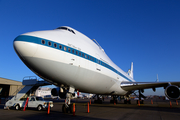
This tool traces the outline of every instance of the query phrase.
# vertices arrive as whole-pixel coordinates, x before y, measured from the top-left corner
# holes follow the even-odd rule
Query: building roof
[[[22,82],[17,81],[4,78],[1,78],[0,76],[0,84],[9,85],[22,85]]]

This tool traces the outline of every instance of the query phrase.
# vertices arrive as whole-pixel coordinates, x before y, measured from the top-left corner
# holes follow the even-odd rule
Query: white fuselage
[[[123,95],[127,93],[127,91],[122,90],[119,83],[127,81],[134,82],[134,79],[132,78],[113,63],[106,54],[103,49],[92,40],[86,36],[76,30],[69,27],[64,27],[68,29],[62,29],[58,29],[46,31],[39,31],[26,33],[19,36],[14,40],[14,47],[17,53],[21,59],[34,73],[48,81],[60,86],[61,84],[74,87],[75,89],[79,89],[79,91],[98,94],[104,94]]]

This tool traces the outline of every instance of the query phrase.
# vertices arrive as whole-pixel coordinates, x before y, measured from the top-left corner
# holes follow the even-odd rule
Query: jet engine
[[[54,96],[59,96],[61,98],[66,98],[66,92],[65,88],[61,87],[57,87],[59,88],[54,88],[51,90],[51,94]]]
[[[178,99],[180,96],[180,92],[178,86],[173,85],[169,85],[171,86],[166,87],[165,91],[165,95],[170,99]]]

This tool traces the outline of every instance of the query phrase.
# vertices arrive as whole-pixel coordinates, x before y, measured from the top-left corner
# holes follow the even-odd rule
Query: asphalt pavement
[[[110,99],[105,99],[105,101],[101,104],[97,104],[93,103],[93,99],[90,106],[89,104],[89,113],[87,113],[87,102],[91,101],[88,99],[76,99],[72,100],[76,105],[76,112],[74,117],[73,114],[69,113],[62,113],[62,106],[64,102],[64,100],[54,100],[54,107],[51,109],[50,114],[47,114],[47,110],[39,111],[35,109],[26,109],[26,111],[20,110],[16,110],[12,109],[8,110],[4,110],[4,105],[2,102],[0,105],[0,120],[53,120],[65,119],[76,120],[86,120],[90,119],[103,120],[176,120],[180,119],[180,105],[176,105],[176,101],[171,101],[172,105],[172,107],[171,108],[168,100],[164,100],[161,98],[153,98],[152,101],[149,99],[145,100],[144,103],[139,106],[135,100],[131,100],[131,104],[125,104],[124,105],[123,100],[118,102],[117,104],[111,104],[109,103]]]

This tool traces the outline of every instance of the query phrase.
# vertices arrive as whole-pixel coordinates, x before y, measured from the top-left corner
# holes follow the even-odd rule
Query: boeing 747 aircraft
[[[133,78],[133,63],[131,64],[131,68],[127,73],[122,70],[115,64],[111,60],[106,54],[105,52],[95,39],[91,39],[86,36],[78,31],[70,27],[65,26],[52,30],[30,32],[20,35],[14,39],[14,48],[17,54],[27,67],[31,70],[37,75],[49,82],[59,87],[52,90],[52,95],[58,95],[62,98],[66,98],[65,104],[63,106],[63,111],[71,110],[72,106],[70,103],[72,96],[76,90],[83,92],[96,94],[101,95],[106,95],[119,96],[126,96],[132,93],[136,90],[139,90],[140,96],[144,89],[151,88],[155,91],[156,87],[164,87],[165,91],[165,95],[170,99],[178,99],[180,96],[179,88],[180,82],[156,82],[152,83],[142,82],[136,82]]]

